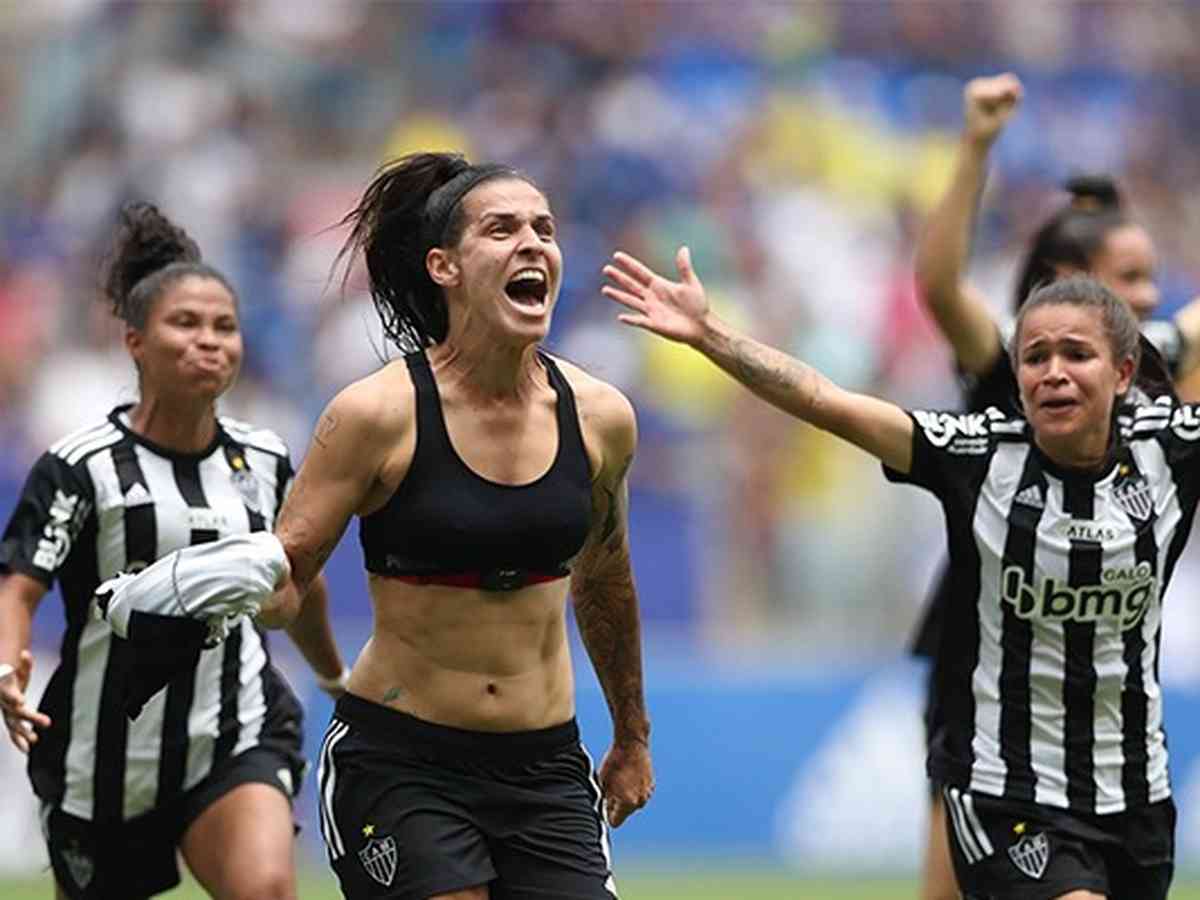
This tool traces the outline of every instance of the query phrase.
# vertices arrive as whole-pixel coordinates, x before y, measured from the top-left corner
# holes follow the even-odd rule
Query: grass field
[[[915,900],[917,887],[910,881],[853,880],[821,881],[802,879],[785,873],[735,872],[726,870],[709,872],[641,872],[618,877],[622,900]],[[26,882],[0,882],[0,897],[4,900],[48,900],[52,895],[47,878]],[[305,878],[300,891],[300,900],[342,900],[334,881],[324,873],[312,873]],[[1200,900],[1200,883],[1178,884],[1171,892],[1171,900]],[[176,900],[205,900],[205,894],[188,882],[176,891],[164,896]]]

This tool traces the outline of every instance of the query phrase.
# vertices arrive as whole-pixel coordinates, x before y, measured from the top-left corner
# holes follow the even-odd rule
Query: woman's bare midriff
[[[470,730],[501,732],[534,730],[561,724],[574,716],[573,677],[565,624],[565,603],[569,581],[565,578],[512,591],[486,591],[436,585],[415,585],[392,578],[371,575],[369,583],[375,618],[373,633],[354,665],[349,684],[350,693],[427,721]]]

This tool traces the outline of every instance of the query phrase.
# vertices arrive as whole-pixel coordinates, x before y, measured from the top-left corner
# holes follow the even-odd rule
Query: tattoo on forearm
[[[622,514],[609,538],[598,542],[586,550],[576,566],[572,581],[575,614],[580,633],[606,697],[613,721],[615,739],[648,743],[649,726],[644,703],[639,615]]]
[[[385,704],[394,702],[400,698],[404,692],[403,687],[395,686],[388,690],[383,697],[383,702]]]
[[[794,413],[813,410],[821,403],[822,381],[811,368],[747,338],[736,338],[731,343],[730,350],[735,376],[759,396]]]
[[[324,449],[327,449],[329,440],[339,424],[337,417],[329,413],[325,413],[322,417],[314,434],[312,441]]]
[[[740,379],[750,387],[757,387],[767,390],[789,389],[797,387],[797,381],[785,367],[768,359],[761,346],[747,339],[736,339],[731,348]]]

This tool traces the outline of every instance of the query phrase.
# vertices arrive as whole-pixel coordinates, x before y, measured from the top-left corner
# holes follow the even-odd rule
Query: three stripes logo
[[[952,787],[946,787],[944,793],[947,813],[949,817],[957,843],[968,864],[973,865],[994,854],[994,848],[976,812],[971,794]]]
[[[1016,495],[1014,503],[1036,509],[1043,509],[1045,504],[1041,488],[1036,484],[1030,484]]]

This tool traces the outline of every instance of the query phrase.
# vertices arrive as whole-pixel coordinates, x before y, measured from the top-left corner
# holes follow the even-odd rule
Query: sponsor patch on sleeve
[[[913,411],[913,415],[930,445],[954,454],[979,455],[988,453],[989,445],[991,416],[987,413],[956,413],[925,411]]]

